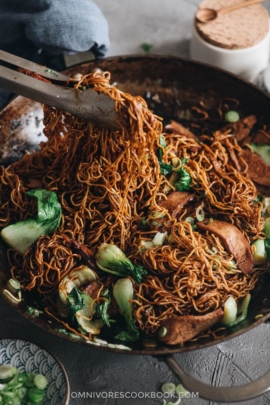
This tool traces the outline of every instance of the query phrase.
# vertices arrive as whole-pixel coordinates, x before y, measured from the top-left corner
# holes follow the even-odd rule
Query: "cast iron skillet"
[[[72,75],[79,72],[85,74],[98,67],[105,71],[110,71],[112,82],[120,89],[135,95],[140,95],[146,98],[149,106],[158,115],[163,117],[165,123],[172,119],[186,122],[195,121],[199,118],[192,113],[192,107],[204,105],[211,111],[226,99],[237,99],[240,103],[239,109],[243,117],[252,114],[256,114],[259,121],[270,127],[270,97],[256,87],[241,79],[216,68],[199,63],[172,57],[150,56],[127,56],[110,58],[98,61],[94,61],[70,68],[65,73]],[[152,348],[140,346],[134,346],[128,351],[114,345],[96,343],[99,349],[131,354],[150,355],[158,357],[167,364],[181,380],[187,389],[193,392],[199,392],[201,397],[212,401],[229,402],[248,400],[264,393],[270,388],[270,372],[252,383],[239,387],[211,387],[185,374],[174,359],[173,354],[208,347],[239,335],[259,325],[270,317],[269,281],[267,277],[263,283],[259,294],[252,299],[247,319],[240,324],[228,330],[217,340],[203,339],[187,343],[183,347],[162,345]],[[7,164],[20,158],[25,150],[35,149],[43,138],[42,131],[42,109],[39,104],[21,97],[16,97],[0,114],[0,164]],[[26,300],[19,303],[10,299],[5,290],[7,269],[4,248],[0,252],[0,263],[3,270],[0,274],[0,293],[16,310],[36,324],[55,334],[80,344],[87,344],[67,335],[63,335],[58,324],[51,319],[49,324],[46,316],[33,317],[28,314],[27,307],[31,303]]]

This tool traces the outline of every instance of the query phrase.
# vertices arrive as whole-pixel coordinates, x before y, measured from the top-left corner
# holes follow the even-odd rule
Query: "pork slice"
[[[243,149],[242,153],[241,154],[242,158],[244,159],[248,166],[248,174],[253,181],[261,185],[267,186],[270,187],[270,166],[266,164],[260,156],[249,149]]]
[[[30,177],[32,178],[29,178],[27,183],[27,187],[31,189],[37,188],[41,188],[43,187],[43,183],[42,180],[34,178]]]
[[[260,130],[258,131],[257,131],[255,135],[252,137],[251,142],[257,144],[264,144],[269,145],[270,143],[270,134],[264,131]]]
[[[166,125],[165,129],[168,131],[172,133],[179,134],[191,139],[196,139],[196,136],[188,129],[181,124],[171,119],[170,124]]]
[[[193,338],[202,332],[208,329],[223,318],[224,314],[223,310],[220,307],[212,312],[204,315],[191,315],[181,316],[173,318],[169,318],[165,320],[159,333],[159,340],[169,345],[182,344],[187,341]]]
[[[97,280],[92,281],[87,284],[83,285],[80,289],[80,290],[88,295],[93,299],[95,299],[97,296],[100,289],[102,285],[101,281],[97,279]]]
[[[198,228],[207,231],[211,232],[219,238],[226,248],[234,257],[236,261],[238,267],[244,274],[248,274],[252,270],[253,266],[253,256],[251,248],[249,243],[239,229],[234,225],[224,221],[214,220],[210,222],[209,221],[197,222],[196,224]]]
[[[241,170],[240,164],[236,155],[234,148],[232,146],[228,146],[228,149],[229,155],[236,169],[240,172]]]
[[[159,206],[163,207],[163,208],[167,209],[171,216],[176,217],[187,203],[194,198],[194,194],[190,193],[191,192],[178,191],[174,191],[168,195],[167,199],[160,202],[159,201]]]
[[[233,133],[235,134],[236,138],[238,141],[242,141],[244,139],[249,135],[251,130],[257,121],[257,119],[255,115],[251,115],[249,116],[244,118],[234,123],[232,123],[228,124],[221,129],[221,132],[224,132],[228,130],[228,129],[232,129]]]
[[[63,234],[62,237],[64,240],[64,244],[72,250],[81,255],[81,257],[84,261],[90,268],[94,270],[98,270],[98,268],[96,264],[95,255],[93,251],[91,249],[77,241],[78,240],[71,239],[66,235]]]

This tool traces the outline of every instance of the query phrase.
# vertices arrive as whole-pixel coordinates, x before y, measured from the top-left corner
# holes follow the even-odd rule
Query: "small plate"
[[[46,395],[43,401],[43,405],[68,405],[70,393],[68,378],[63,366],[57,358],[44,349],[31,342],[18,339],[0,339],[0,365],[5,364],[10,364],[19,369],[20,372],[32,372],[38,374],[43,374],[46,378],[48,382],[48,385],[46,389]]]

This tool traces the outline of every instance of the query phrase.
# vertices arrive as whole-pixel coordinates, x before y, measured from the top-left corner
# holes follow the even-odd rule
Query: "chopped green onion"
[[[208,249],[208,253],[212,255],[214,255],[218,253],[218,249],[216,247],[212,247],[212,249]]]
[[[18,369],[8,364],[4,364],[0,366],[0,369],[3,377],[11,376],[12,379],[6,384],[1,384],[0,391],[1,389],[0,401],[0,405],[21,405],[21,403],[28,405],[41,405],[43,398],[45,394],[45,389],[48,383],[46,377],[41,374],[29,373],[20,373]]]
[[[34,381],[35,375],[36,374],[32,373],[28,372],[30,373],[26,373],[28,378],[27,377],[27,381],[25,383],[26,386],[30,388],[33,387],[35,387]]]
[[[37,374],[34,378],[34,383],[37,388],[41,390],[44,390],[46,387],[48,383],[47,379],[46,378],[46,377],[41,374]]]
[[[15,380],[14,382],[13,380],[11,385],[11,383],[8,383],[6,388],[9,390],[11,390],[15,391],[19,388],[21,388],[23,384],[19,382],[17,382],[16,383],[16,376],[14,380]]]
[[[17,381],[23,383],[21,384],[25,384],[28,379],[28,377],[27,373],[23,373],[21,374],[17,377]]]
[[[33,387],[29,390],[28,394],[29,400],[34,402],[36,403],[42,401],[42,400],[44,396],[44,390],[38,389],[40,388]]]
[[[21,387],[17,389],[17,395],[19,398],[20,399],[24,399],[26,397],[27,393],[27,388],[25,387]]]
[[[166,336],[168,331],[167,332],[167,328],[163,326],[162,326],[159,331],[158,334],[159,338],[160,336],[161,338]]]
[[[163,225],[161,222],[153,221],[152,224],[152,226],[156,226],[159,227]]]
[[[14,405],[14,402],[13,398],[5,397],[7,396],[3,395],[3,404],[8,405]]]
[[[140,222],[140,226],[142,229],[146,229],[147,228],[147,224],[148,220],[146,217],[141,217]]]
[[[0,382],[7,382],[4,380],[6,380],[14,376],[14,367],[8,364],[4,364],[0,366]]]
[[[161,388],[162,392],[165,393],[174,393],[176,388],[176,387],[174,383],[166,382],[168,383],[163,384]]]
[[[155,212],[151,215],[155,218],[161,218],[165,217],[165,214],[162,212],[156,211],[158,212]]]
[[[233,260],[231,260],[228,262],[230,266],[230,268],[236,268],[237,266],[235,261]]]
[[[2,390],[1,394],[4,396],[11,398],[15,397],[15,393],[11,391],[8,391],[7,388],[4,388],[4,390]]]
[[[226,112],[224,117],[227,122],[234,123],[238,121],[239,121],[240,117],[238,112],[234,111],[230,111]]]
[[[27,306],[27,313],[34,317],[38,317],[42,312],[42,311],[36,308],[29,306]]]
[[[179,404],[181,401],[182,400],[178,398],[177,402],[171,402],[171,401],[167,403],[165,399],[163,399],[163,405],[179,405]]]
[[[178,384],[176,387],[176,391],[175,389],[176,394],[180,396],[182,393],[182,395],[189,392],[189,391],[186,390],[182,384]]]
[[[151,49],[152,49],[153,45],[148,43],[142,43],[141,46],[141,48],[144,52],[149,53],[150,53]]]
[[[184,220],[184,222],[187,222],[191,224],[192,227],[194,225],[194,221],[195,221],[193,217],[186,217]]]
[[[47,68],[46,67],[45,72],[47,72],[57,77],[58,75],[58,73],[53,70],[49,68]]]
[[[13,386],[14,384],[18,384],[17,377],[17,375],[15,375],[11,378],[7,379],[6,383],[8,387],[9,386]],[[21,384],[20,381],[19,384]]]
[[[219,266],[220,262],[217,258],[217,260],[215,260],[215,263],[212,267],[213,270],[216,270]]]
[[[205,214],[202,206],[201,205],[197,207],[196,212],[196,217],[199,222],[202,222],[204,220],[205,216]]]

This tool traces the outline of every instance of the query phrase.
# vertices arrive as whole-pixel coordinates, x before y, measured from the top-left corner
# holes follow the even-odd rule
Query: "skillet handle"
[[[171,355],[159,357],[159,361],[164,361],[180,380],[183,385],[189,392],[198,393],[201,398],[218,402],[237,402],[252,399],[265,393],[270,389],[270,371],[256,380],[243,386],[231,387],[219,387],[211,386],[187,375],[180,367],[175,358]]]

